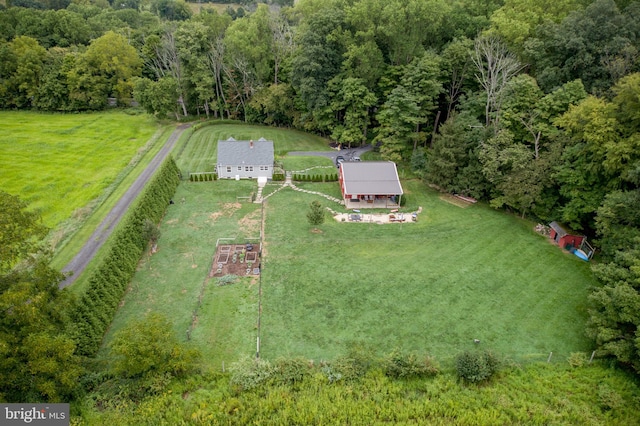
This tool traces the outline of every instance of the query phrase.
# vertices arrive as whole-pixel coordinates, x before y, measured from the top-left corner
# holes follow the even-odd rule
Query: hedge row
[[[331,182],[338,181],[338,175],[334,173],[335,174],[324,175],[326,174],[313,174],[315,175],[307,174],[293,174],[293,181],[306,182]]]
[[[88,288],[78,301],[71,314],[72,324],[71,334],[75,340],[80,354],[93,357],[97,352],[105,332],[112,321],[118,306],[148,243],[145,231],[145,222],[150,221],[155,224],[160,221],[179,183],[179,170],[173,158],[169,158],[161,167],[132,208],[112,238],[110,248],[100,265],[90,277]]]
[[[189,180],[193,182],[214,181],[218,179],[218,175],[214,172],[204,172],[202,173],[190,173],[189,176]]]

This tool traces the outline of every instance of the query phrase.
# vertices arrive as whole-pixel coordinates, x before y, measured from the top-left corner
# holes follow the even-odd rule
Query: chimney
[[[250,148],[253,148],[254,144],[253,145],[253,140],[250,140],[250,146],[249,144]]]

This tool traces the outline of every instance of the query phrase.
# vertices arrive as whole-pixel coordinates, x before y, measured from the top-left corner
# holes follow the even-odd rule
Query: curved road
[[[128,208],[140,193],[154,173],[170,153],[179,137],[192,124],[185,124],[178,127],[171,135],[165,144],[112,209],[93,233],[77,255],[61,270],[68,277],[58,285],[60,289],[64,288],[72,284],[82,273],[125,214]]]

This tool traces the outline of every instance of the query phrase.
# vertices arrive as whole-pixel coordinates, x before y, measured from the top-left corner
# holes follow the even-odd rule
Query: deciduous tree
[[[476,77],[486,93],[485,116],[485,125],[494,127],[496,132],[498,128],[502,103],[504,99],[505,89],[509,80],[517,74],[522,68],[522,66],[514,55],[506,47],[500,40],[494,37],[479,37],[475,42],[472,59],[476,67]]]
[[[407,89],[402,86],[397,86],[388,97],[382,108],[376,117],[381,126],[378,129],[378,134],[374,140],[381,144],[380,151],[384,159],[398,162],[402,160],[404,156],[408,154],[412,148],[413,142],[411,136],[417,126],[420,122],[420,110],[417,104],[417,100]]]
[[[0,191],[0,313],[0,398],[11,402],[38,401],[58,402],[69,397],[76,387],[81,370],[79,360],[75,355],[75,343],[63,333],[66,325],[66,313],[69,307],[68,292],[58,290],[58,284],[64,276],[48,266],[49,259],[41,249],[41,239],[46,230],[40,223],[38,215],[28,211],[26,204],[16,197]]]
[[[112,370],[117,374],[127,377],[138,377],[168,373],[174,375],[180,375],[194,371],[197,367],[197,362],[200,355],[198,351],[178,341],[174,333],[172,323],[165,317],[156,313],[152,313],[142,320],[133,322],[116,334],[110,346],[111,352],[115,359]]]

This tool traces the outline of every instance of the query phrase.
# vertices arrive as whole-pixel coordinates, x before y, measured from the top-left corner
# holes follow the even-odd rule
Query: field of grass
[[[171,125],[165,125],[149,140],[144,148],[140,150],[136,156],[118,175],[113,183],[93,202],[81,210],[90,216],[86,217],[75,215],[50,233],[50,240],[51,246],[56,248],[54,256],[51,263],[54,268],[62,269],[78,252],[97,227],[138,177],[139,175],[162,147],[175,128]],[[76,281],[74,287],[83,281],[84,277],[90,275],[90,271],[99,263],[100,255],[96,255],[97,261],[91,262],[85,271]]]
[[[257,190],[255,181],[235,181],[223,180],[215,182],[186,182],[180,185],[174,197],[176,204],[169,207],[160,229],[162,235],[158,245],[158,252],[143,259],[107,336],[106,341],[110,340],[114,332],[132,320],[141,318],[147,312],[160,312],[170,318],[179,339],[186,339],[187,331],[191,329],[191,339],[203,353],[208,365],[220,367],[223,361],[228,363],[237,359],[240,355],[254,352],[257,316],[257,285],[255,280],[247,279],[232,285],[218,286],[215,278],[207,280],[218,238],[252,238],[260,235],[261,205],[237,202],[236,196],[246,196]],[[198,301],[201,296],[202,303],[198,308]]]
[[[175,153],[178,165],[184,173],[193,172],[214,172],[217,156],[217,140],[225,140],[231,137],[237,140],[257,140],[263,138],[274,141],[275,156],[284,156],[288,151],[299,150],[305,151],[312,150],[319,151],[330,150],[329,141],[314,135],[296,131],[279,129],[262,126],[251,126],[240,124],[216,124],[206,126],[194,132],[190,139],[176,148]]]
[[[333,161],[329,158],[314,156],[286,156],[281,159],[280,162],[285,170],[298,174],[317,175],[324,175],[326,176],[337,175],[338,171]]]
[[[101,195],[114,181],[119,174],[143,148],[160,127],[150,115],[129,115],[121,111],[91,114],[49,114],[29,112],[14,112],[2,111],[0,115],[0,189],[20,197],[29,204],[31,209],[40,212],[46,225],[53,228],[74,215],[83,215],[87,205]]]
[[[350,342],[364,343],[379,353],[386,353],[396,348],[430,353],[440,360],[450,360],[458,353],[474,346],[474,339],[480,339],[482,346],[519,361],[546,359],[551,351],[557,359],[565,360],[571,352],[589,350],[584,336],[585,304],[589,286],[593,285],[589,265],[570,255],[565,254],[532,231],[532,224],[479,205],[463,209],[443,201],[418,181],[404,181],[409,200],[407,208],[418,205],[424,207],[417,223],[387,225],[340,223],[328,219],[317,234],[312,232],[305,216],[306,206],[317,197],[287,190],[269,199],[266,217],[266,256],[263,279],[262,355],[269,359],[285,356],[303,356],[315,359],[331,359],[345,353]],[[322,205],[332,204],[321,198]]]
[[[532,224],[479,205],[463,209],[444,201],[418,181],[404,181],[409,198],[407,209],[423,206],[417,223],[382,225],[371,223],[338,223],[328,216],[319,233],[312,232],[305,215],[310,202],[317,199],[324,205],[340,209],[323,198],[286,189],[268,198],[262,278],[261,355],[269,360],[282,356],[299,356],[319,360],[343,355],[351,342],[362,343],[380,355],[395,349],[428,352],[445,364],[462,350],[474,348],[473,339],[481,339],[481,345],[517,361],[544,361],[552,351],[554,360],[565,362],[570,353],[590,349],[583,335],[587,289],[594,284],[587,264],[563,252],[532,231]],[[217,238],[256,236],[261,206],[236,202],[236,196],[245,196],[256,190],[254,181],[183,182],[162,225],[159,252],[143,261],[106,340],[123,325],[152,311],[162,312],[174,320],[175,330],[182,339],[193,325],[191,339],[201,350],[209,368],[216,368],[256,351],[258,284],[249,278],[221,288],[214,279],[206,281]],[[305,186],[330,194],[336,183],[310,184]],[[203,303],[193,317],[201,293]]]

